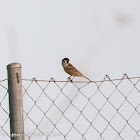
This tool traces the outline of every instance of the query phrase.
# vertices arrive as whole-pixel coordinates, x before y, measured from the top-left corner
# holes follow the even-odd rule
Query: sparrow
[[[64,71],[70,75],[68,78],[71,78],[69,77],[73,76],[76,77],[74,76],[83,77],[90,81],[90,79],[85,76],[71,64],[69,62],[69,58],[64,58],[62,61],[62,65],[64,69]]]

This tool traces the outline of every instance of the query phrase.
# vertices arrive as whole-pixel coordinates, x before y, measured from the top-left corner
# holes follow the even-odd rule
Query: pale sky
[[[90,0],[87,1],[83,0],[69,1],[59,0],[61,1],[53,0],[49,1],[43,0],[44,1],[31,0],[29,1],[25,0],[23,1],[15,0],[13,1],[0,1],[0,44],[1,48],[0,61],[1,79],[6,78],[6,65],[13,62],[20,62],[22,65],[22,72],[23,78],[31,78],[35,77],[41,79],[49,79],[53,77],[58,80],[65,80],[69,76],[64,73],[61,64],[61,60],[65,57],[69,57],[71,63],[87,76],[93,80],[99,79],[103,79],[104,75],[107,74],[114,78],[120,78],[125,72],[130,76],[139,76],[140,43],[139,39],[140,33],[140,10],[139,8],[140,0],[129,0],[120,1],[122,0],[115,1],[109,0],[105,1],[101,0],[100,1]]]

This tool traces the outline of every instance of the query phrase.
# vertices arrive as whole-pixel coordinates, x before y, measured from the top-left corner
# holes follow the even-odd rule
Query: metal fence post
[[[7,65],[8,77],[8,86],[9,100],[10,122],[10,126],[11,140],[24,140],[24,125],[23,112],[23,108],[22,91],[21,68],[21,64],[17,63],[10,63],[12,64]]]

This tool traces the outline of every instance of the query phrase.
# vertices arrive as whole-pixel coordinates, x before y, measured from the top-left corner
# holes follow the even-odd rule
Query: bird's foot
[[[72,82],[71,76],[70,76],[66,79],[71,82]]]

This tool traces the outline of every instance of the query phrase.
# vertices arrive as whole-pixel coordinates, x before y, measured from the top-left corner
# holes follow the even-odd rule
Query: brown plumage
[[[71,64],[69,62],[69,58],[64,58],[62,61],[62,65],[64,69],[65,72],[72,76],[76,76],[83,77],[90,81],[89,78],[88,78],[85,76]]]

